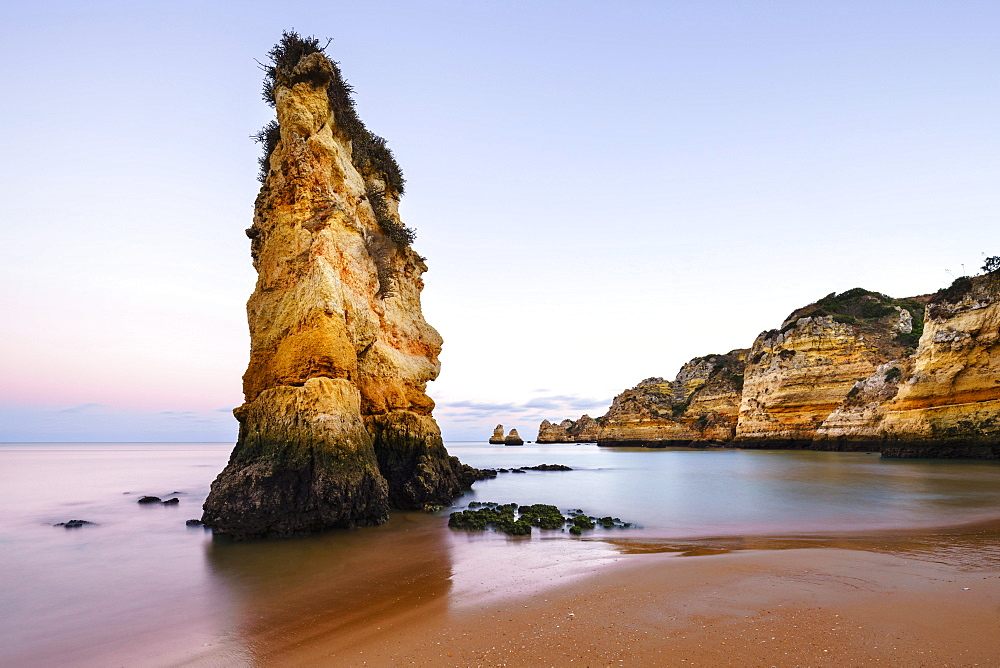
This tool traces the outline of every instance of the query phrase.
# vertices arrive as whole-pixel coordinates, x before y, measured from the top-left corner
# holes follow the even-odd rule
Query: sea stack
[[[504,444],[510,446],[519,446],[524,444],[524,442],[519,436],[516,429],[511,429],[509,433],[504,440]]]
[[[495,428],[492,436],[490,437],[489,442],[491,444],[505,444],[504,430],[502,424],[498,424]]]
[[[241,430],[229,463],[213,484],[204,506],[204,524],[238,539],[293,535],[324,528],[382,524],[391,508],[415,509],[447,503],[475,480],[477,471],[448,456],[432,413],[434,402],[425,394],[426,383],[437,377],[442,338],[422,317],[420,299],[425,262],[410,246],[414,233],[402,225],[397,209],[405,182],[386,141],[370,132],[356,115],[350,89],[317,40],[286,32],[271,52],[265,80],[265,97],[276,109],[277,117],[257,135],[265,150],[252,227],[247,230],[258,281],[247,306],[251,340],[250,362],[243,379],[245,403],[234,411]]]

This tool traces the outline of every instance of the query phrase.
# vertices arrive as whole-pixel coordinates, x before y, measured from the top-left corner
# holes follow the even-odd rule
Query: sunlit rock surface
[[[830,295],[792,313],[779,329],[761,333],[750,349],[698,358],[684,365],[672,382],[652,377],[616,397],[607,413],[596,419],[541,423],[539,442],[573,442],[593,439],[604,445],[722,445],[742,447],[881,450],[885,456],[1000,457],[1000,305],[1000,276],[996,272],[973,278],[963,278],[935,294],[899,300],[861,289]],[[590,439],[579,439],[583,420]]]
[[[499,423],[495,428],[491,437],[490,437],[488,442],[491,444],[504,444],[505,439],[503,425]]]
[[[321,52],[282,40],[271,87],[278,121],[248,236],[258,280],[247,307],[251,338],[250,362],[244,378],[245,403],[234,411],[241,431],[229,464],[216,480],[205,504],[204,523],[219,532],[241,538],[288,535],[329,527],[384,523],[390,507],[415,508],[446,503],[472,482],[476,472],[446,453],[425,387],[438,375],[442,337],[422,318],[420,298],[425,262],[399,234],[398,204],[402,182],[389,151],[361,125],[342,101],[349,98],[336,66]],[[369,153],[357,151],[360,140]]]

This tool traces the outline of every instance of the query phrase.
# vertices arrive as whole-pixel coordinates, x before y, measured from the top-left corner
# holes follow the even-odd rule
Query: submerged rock
[[[325,528],[381,524],[392,506],[409,510],[446,504],[481,475],[447,454],[425,388],[438,375],[441,337],[422,317],[420,299],[426,264],[410,246],[414,234],[399,221],[398,206],[403,189],[402,173],[383,140],[369,132],[354,112],[349,86],[316,40],[286,33],[271,53],[265,88],[278,117],[258,135],[265,148],[261,188],[248,234],[258,281],[247,307],[251,339],[250,363],[244,377],[245,403],[234,410],[241,432],[228,464],[215,481],[204,506],[203,522],[217,532],[240,539],[264,536],[287,536]]]
[[[175,505],[179,504],[179,499],[175,497],[163,501],[164,506],[165,505]]]
[[[190,519],[185,522],[186,526],[192,527],[193,526],[198,527],[203,526],[203,522],[199,519]]]
[[[162,503],[162,501],[159,497],[153,496],[141,496],[137,501],[137,503],[142,504]]]
[[[84,520],[77,519],[73,519],[68,521],[55,524],[52,526],[60,527],[64,527],[68,529],[73,528],[79,528],[88,525],[96,525],[96,523]]]

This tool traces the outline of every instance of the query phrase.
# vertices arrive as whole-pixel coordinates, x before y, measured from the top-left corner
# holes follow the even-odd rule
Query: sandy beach
[[[629,554],[609,563],[594,563],[583,577],[535,594],[458,605],[430,587],[400,586],[390,606],[358,601],[352,616],[325,614],[321,608],[291,611],[248,630],[243,659],[256,665],[589,666],[813,666],[817,665],[988,666],[1000,663],[1000,571],[993,564],[949,563],[946,549],[915,556],[830,547],[795,549],[756,549],[706,556],[682,556],[666,553]],[[179,664],[224,665],[227,656],[205,647],[203,653],[180,660]]]

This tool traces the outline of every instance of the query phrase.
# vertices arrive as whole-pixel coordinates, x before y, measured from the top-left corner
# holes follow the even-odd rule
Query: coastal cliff
[[[421,316],[420,296],[426,264],[410,246],[414,234],[399,220],[398,203],[404,187],[401,173],[384,140],[368,131],[355,114],[349,86],[315,39],[286,33],[270,54],[264,93],[278,115],[257,137],[266,148],[253,223],[247,231],[258,280],[247,307],[251,338],[250,363],[243,378],[245,403],[234,411],[241,430],[229,463],[215,481],[204,507],[204,523],[218,532],[242,538],[291,535],[321,528],[379,524],[387,519],[389,507],[416,508],[447,503],[476,478],[477,472],[446,453],[425,387],[438,375],[441,337]]]
[[[594,442],[623,445],[651,445],[686,444],[696,440],[714,442],[731,440],[734,436],[747,350],[735,350],[723,355],[711,355],[694,359],[684,365],[672,382],[659,377],[649,378],[615,397],[608,412],[596,420],[586,415],[576,421],[566,420],[556,425],[546,420],[540,426],[537,442]]]
[[[880,450],[887,457],[1000,457],[1000,271],[994,269],[982,276],[960,278],[950,287],[934,294],[899,300],[860,288],[828,296],[790,314],[779,329],[761,333],[748,350],[697,358],[684,365],[673,382],[653,377],[617,396],[605,416],[551,424],[547,419],[539,427],[539,442],[595,441],[603,445],[722,445],[740,447]]]

